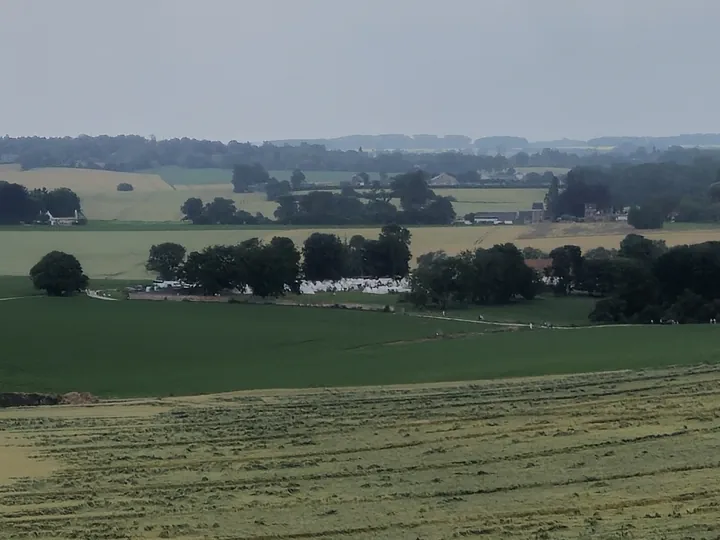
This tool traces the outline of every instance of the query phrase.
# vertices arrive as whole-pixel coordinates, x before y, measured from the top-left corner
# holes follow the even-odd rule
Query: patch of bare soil
[[[0,408],[58,405],[80,405],[98,403],[99,399],[91,394],[86,392],[73,392],[62,394],[29,393],[17,392],[7,392],[5,393],[0,393]]]

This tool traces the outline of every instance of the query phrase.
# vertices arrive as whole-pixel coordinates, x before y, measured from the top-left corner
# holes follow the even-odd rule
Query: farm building
[[[442,173],[430,179],[429,184],[431,186],[454,186],[458,184],[458,180],[453,176],[446,173]]]
[[[513,224],[518,218],[518,211],[499,211],[497,212],[475,212],[473,215],[473,222],[476,224]]]
[[[82,219],[85,219],[84,215],[80,212],[76,210],[73,216],[69,217],[56,217],[52,215],[49,211],[46,211],[45,214],[47,216],[49,224],[52,226],[69,226],[78,224]]]

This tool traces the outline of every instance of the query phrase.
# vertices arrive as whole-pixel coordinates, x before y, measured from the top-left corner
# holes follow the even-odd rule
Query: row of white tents
[[[303,281],[300,286],[300,290],[302,294],[313,294],[327,292],[337,292],[354,291],[372,294],[390,294],[408,292],[410,291],[409,281],[405,278],[401,279],[385,278],[345,278],[337,281]]]
[[[301,281],[300,286],[300,294],[313,294],[331,292],[340,292],[353,291],[371,294],[396,294],[410,291],[410,285],[407,278],[400,279],[386,278],[344,278],[336,281]],[[192,287],[181,281],[167,281],[157,280],[150,286],[146,287],[147,292],[172,289],[185,289]],[[247,287],[242,291],[234,291],[240,294],[252,294],[252,288]]]

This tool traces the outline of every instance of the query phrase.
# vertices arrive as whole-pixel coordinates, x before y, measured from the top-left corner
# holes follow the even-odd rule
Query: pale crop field
[[[109,171],[69,168],[46,168],[26,171],[14,170],[0,170],[0,179],[13,183],[24,185],[30,189],[41,188],[45,187],[49,189],[67,187],[82,195],[101,193],[117,193],[116,188],[119,183],[126,182],[132,184],[136,192],[148,193],[155,192],[169,192],[173,189],[157,175],[152,174],[121,173]]]
[[[267,200],[263,193],[236,194],[232,192],[231,186],[213,185],[197,185],[195,186],[184,186],[180,189],[149,193],[129,192],[111,192],[91,194],[80,194],[85,213],[90,220],[147,221],[180,221],[183,215],[180,209],[183,203],[190,197],[198,197],[206,203],[212,201],[216,196],[234,200],[238,209],[243,209],[253,214],[260,212],[271,219],[278,204]]]
[[[147,399],[86,406],[49,407],[0,411],[0,527],[4,539],[59,538],[196,540],[202,538],[252,539],[333,538],[395,540],[439,540],[470,537],[575,540],[579,538],[715,538],[720,524],[720,489],[713,480],[720,471],[717,442],[720,425],[720,372],[715,365],[701,368],[634,373],[627,372],[461,384],[296,391],[259,391],[190,398]]]
[[[24,230],[0,230],[0,275],[26,275],[31,266],[50,250],[62,250],[73,254],[80,260],[86,273],[92,278],[149,278],[144,266],[150,245],[166,242],[174,242],[184,245],[189,251],[198,250],[213,244],[232,244],[255,237],[269,241],[275,236],[290,237],[299,247],[309,235],[316,231],[336,234],[343,240],[349,240],[353,235],[360,234],[367,238],[376,238],[380,228],[319,228],[239,229],[201,229],[188,224],[185,229],[141,231],[83,230],[78,228],[59,230],[38,229]],[[511,242],[520,247],[531,246],[548,251],[565,244],[579,245],[585,250],[597,247],[617,248],[626,234],[637,231],[625,225],[595,224],[578,224],[572,225],[543,224],[536,226],[469,226],[447,227],[411,227],[413,258],[431,251],[444,250],[451,254],[478,247],[489,248],[496,244]],[[703,230],[674,230],[647,232],[646,236],[653,239],[664,239],[670,245],[693,243],[720,239],[720,228]]]
[[[452,204],[459,218],[471,212],[480,212],[530,210],[534,202],[543,202],[547,191],[546,189],[456,189],[434,188],[433,190],[437,195],[454,197],[457,201]]]
[[[52,168],[20,171],[15,164],[0,166],[0,179],[24,185],[31,189],[45,187],[49,189],[67,187],[76,191],[81,198],[84,214],[91,220],[144,221],[177,221],[182,218],[181,205],[190,197],[199,197],[206,203],[217,197],[229,198],[235,201],[237,207],[253,214],[259,212],[272,219],[278,203],[266,200],[265,193],[234,194],[230,182],[218,183],[225,171],[219,169],[197,170],[170,168],[170,179],[177,177],[181,182],[174,185],[156,173],[127,173],[69,168]],[[434,191],[443,196],[454,196],[457,200],[453,205],[459,217],[477,211],[503,211],[530,209],[533,202],[542,201],[546,192],[541,189],[449,189],[439,188]],[[330,171],[319,171],[310,180],[319,183],[325,183],[338,174]],[[118,192],[116,188],[120,182],[130,183],[135,189],[130,192]],[[288,179],[291,171],[270,171],[279,174],[278,179]]]

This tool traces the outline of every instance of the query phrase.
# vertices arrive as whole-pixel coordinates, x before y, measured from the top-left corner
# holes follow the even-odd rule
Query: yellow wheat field
[[[335,234],[345,241],[357,233],[367,238],[376,238],[380,228],[338,228],[224,229],[207,230],[188,225],[182,229],[142,231],[103,231],[74,228],[70,230],[31,229],[27,230],[0,230],[0,275],[27,275],[28,270],[46,253],[53,250],[62,250],[77,256],[89,277],[150,278],[144,267],[150,246],[164,242],[175,242],[183,245],[189,250],[199,250],[212,244],[232,244],[255,237],[269,241],[275,236],[289,236],[299,247],[309,235],[316,231]],[[571,225],[544,224],[537,226],[469,226],[447,227],[411,227],[413,257],[432,251],[443,250],[453,255],[464,250],[511,242],[520,247],[532,246],[548,251],[565,244],[579,245],[585,250],[597,247],[618,248],[621,241],[628,233],[638,232],[628,226],[583,224]],[[670,245],[693,243],[711,240],[720,240],[720,228],[703,230],[681,231],[666,230],[647,232],[646,236],[653,239],[664,239]]]
[[[143,193],[161,191],[169,191],[173,189],[160,176],[153,174],[120,173],[108,171],[68,168],[46,168],[26,171],[12,170],[7,170],[0,171],[0,179],[13,183],[24,185],[30,189],[41,188],[45,187],[49,189],[64,187],[70,188],[82,196],[87,194],[102,193],[117,193],[116,188],[119,183],[124,182],[130,183],[134,187],[135,191]]]
[[[716,365],[701,368],[634,373],[628,372],[462,384],[297,391],[262,391],[189,398],[135,400],[90,406],[68,406],[0,411],[0,529],[3,539],[23,540],[35,538],[156,539],[196,540],[214,538],[245,540],[318,538],[360,540],[443,540],[455,538],[490,538],[575,540],[581,538],[689,539],[716,538],[720,527],[720,490],[715,482],[720,466],[717,449],[720,430],[720,372]]]

